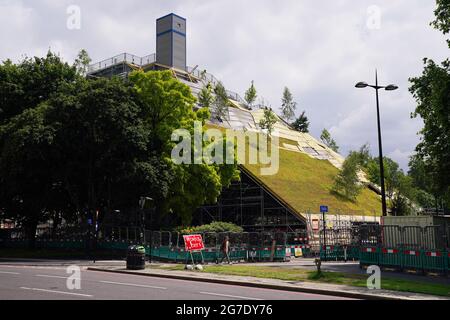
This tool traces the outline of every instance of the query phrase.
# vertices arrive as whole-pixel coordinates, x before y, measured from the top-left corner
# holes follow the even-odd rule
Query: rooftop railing
[[[106,59],[97,63],[90,65],[88,69],[88,73],[93,73],[110,67],[124,62],[133,64],[141,67],[152,63],[156,62],[156,54],[153,54],[142,57],[127,53],[123,53],[108,59]]]
[[[156,62],[156,54],[152,54],[142,57],[127,53],[123,53],[116,56],[101,61],[90,65],[88,68],[88,74],[91,74],[118,64],[123,63],[130,63],[142,67]],[[201,80],[205,83],[210,83],[216,86],[220,81],[213,75],[205,71],[201,71],[188,66],[186,68],[186,72]],[[239,94],[233,91],[227,90],[227,96],[231,99],[240,103],[245,104],[245,102]]]

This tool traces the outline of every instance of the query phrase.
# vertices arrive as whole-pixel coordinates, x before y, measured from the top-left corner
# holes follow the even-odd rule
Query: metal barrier
[[[428,226],[424,227],[414,226],[379,226],[379,235],[372,231],[364,230],[368,228],[363,226],[360,231],[368,237],[363,237],[361,244],[360,266],[378,265],[384,268],[392,268],[398,270],[410,270],[423,273],[433,272],[434,273],[447,274],[449,270],[449,255],[448,242],[449,230],[441,226]],[[379,243],[372,242],[369,246],[365,238],[380,239]]]

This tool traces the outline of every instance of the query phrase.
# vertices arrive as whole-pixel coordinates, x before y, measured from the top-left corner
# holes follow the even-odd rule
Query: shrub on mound
[[[218,232],[216,233],[224,232],[228,232],[239,233],[243,232],[243,228],[239,226],[232,223],[222,222],[213,222],[210,224],[203,225],[199,226],[191,227],[186,227],[182,226],[175,228],[174,232],[178,232],[182,234],[188,234],[208,232]]]

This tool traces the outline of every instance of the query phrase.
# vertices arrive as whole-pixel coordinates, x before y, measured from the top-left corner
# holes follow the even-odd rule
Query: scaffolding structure
[[[303,217],[299,215],[293,210],[281,199],[260,183],[245,170],[241,170],[241,180],[233,183],[227,189],[223,190],[217,203],[212,205],[205,205],[199,208],[194,216],[194,224],[203,224],[218,221],[230,222],[243,227],[245,231],[274,231],[293,232],[306,229],[306,222]]]

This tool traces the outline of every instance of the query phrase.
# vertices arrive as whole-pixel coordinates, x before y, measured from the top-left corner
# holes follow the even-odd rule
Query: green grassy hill
[[[269,176],[264,176],[260,174],[261,165],[248,164],[248,155],[249,145],[247,141],[247,161],[243,166],[245,170],[251,174],[299,214],[310,213],[319,213],[319,209],[321,205],[327,205],[331,214],[376,216],[381,216],[381,199],[375,192],[366,187],[362,191],[355,201],[351,201],[340,195],[333,192],[332,188],[335,176],[338,174],[339,170],[326,160],[319,160],[312,158],[305,154],[281,149],[279,151],[279,170],[277,174]],[[280,146],[283,142],[293,144],[297,142],[284,139],[280,139]],[[225,131],[225,129],[211,125],[206,127],[216,128]]]
[[[332,192],[332,188],[335,177],[339,170],[325,160],[320,160],[314,159],[305,154],[280,149],[280,165],[278,173],[272,176],[260,176],[260,165],[255,165],[245,164],[245,168],[261,181],[276,194],[278,195],[299,213],[318,213],[320,205],[328,205],[331,215],[336,213],[354,215],[380,215],[381,209],[381,201],[376,193],[368,188],[364,188],[361,193],[354,202]]]

